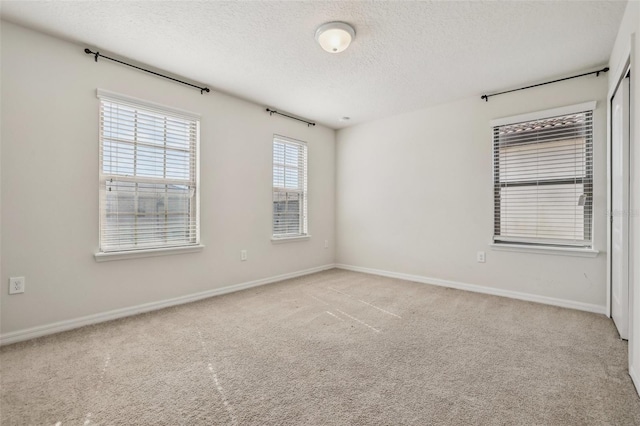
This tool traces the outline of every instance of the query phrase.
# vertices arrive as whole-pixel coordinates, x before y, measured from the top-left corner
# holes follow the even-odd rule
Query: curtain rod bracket
[[[100,56],[99,52],[92,52],[90,49],[86,48],[85,47],[84,52],[87,54],[94,54],[94,61],[97,62],[98,62],[98,57]]]
[[[609,71],[609,67],[607,67],[603,68],[603,69],[596,72],[596,77],[599,77],[600,72],[604,72],[605,73]]]

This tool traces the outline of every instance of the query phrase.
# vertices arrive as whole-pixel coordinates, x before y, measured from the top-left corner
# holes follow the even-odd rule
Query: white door
[[[612,126],[611,167],[612,174],[611,189],[612,198],[611,225],[611,286],[612,317],[622,339],[628,339],[629,323],[629,185],[629,167],[630,163],[629,144],[630,125],[629,78],[623,78],[612,100],[611,107]]]

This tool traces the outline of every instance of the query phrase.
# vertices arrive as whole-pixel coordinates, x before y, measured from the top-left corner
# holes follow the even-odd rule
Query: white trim
[[[636,374],[634,369],[631,367],[629,367],[629,374],[635,387],[636,391],[640,397],[640,377]]]
[[[198,120],[196,126],[196,156],[195,167],[196,191],[194,195],[195,197],[196,233],[196,240],[195,242],[199,245],[201,245],[201,204],[200,197],[201,193],[200,189],[201,165],[200,149],[201,135],[201,131],[200,120]]]
[[[305,241],[310,240],[311,236],[312,235],[300,235],[302,236],[288,237],[272,237],[270,241],[274,244],[286,243],[300,241]]]
[[[196,301],[272,283],[315,273],[334,268],[335,264],[328,264],[322,266],[247,282],[178,297],[109,311],[101,313],[34,327],[7,333],[0,335],[0,345],[5,345],[70,330],[88,325],[99,323],[152,311]]]
[[[163,114],[173,115],[188,119],[199,120],[201,119],[202,115],[197,113],[149,101],[98,88],[96,91],[96,96],[100,99],[110,100],[136,107],[145,107]]]
[[[177,184],[195,184],[195,202],[189,208],[189,223],[191,227],[191,219],[195,214],[195,229],[190,228],[190,232],[195,231],[195,239],[188,245],[176,247],[163,247],[160,243],[148,249],[138,250],[130,250],[124,249],[117,252],[104,252],[100,251],[94,255],[96,261],[117,260],[167,254],[184,253],[203,248],[200,237],[200,142],[201,132],[200,121],[201,115],[195,113],[108,91],[98,88],[95,93],[100,100],[99,107],[100,126],[103,126],[103,101],[126,104],[137,109],[148,109],[163,116],[174,116],[184,120],[193,121],[195,125],[195,141],[189,139],[190,147],[187,152],[191,153],[191,141],[195,144],[193,155],[189,163],[189,180],[178,180],[163,178],[146,178],[138,176],[117,176],[111,173],[105,174],[103,164],[104,139],[103,131],[99,130],[99,171],[98,175],[99,211],[99,223],[98,230],[99,250],[103,250],[103,240],[106,231],[105,220],[106,214],[105,203],[106,197],[103,193],[104,185],[107,179],[116,179],[128,182],[143,182],[164,184],[173,182]],[[191,180],[191,172],[193,171],[195,182]],[[135,140],[130,143],[137,145],[139,141]]]
[[[536,243],[544,239],[523,238],[499,236],[495,236],[495,230],[492,230],[493,240],[492,248],[496,250],[513,251],[517,251],[531,253],[556,254],[583,257],[596,257],[600,251],[594,249],[581,247],[577,245],[573,246],[560,246],[567,243],[560,240],[554,241],[546,239],[540,242],[548,245],[532,246],[525,243]],[[490,123],[495,132],[495,127],[512,124],[538,120],[559,116],[583,112],[591,112],[592,116],[591,127],[592,140],[597,126],[594,116],[597,104],[596,100],[577,104],[543,110],[507,117],[491,120]],[[495,136],[494,139],[494,148],[491,153],[492,157],[492,180],[496,172],[495,157]],[[593,214],[596,210],[597,201],[592,197],[591,221],[593,222]],[[592,222],[591,227],[591,245],[595,240],[595,229]],[[550,245],[557,242],[558,246]],[[498,239],[502,243],[495,243]]]
[[[277,139],[281,140],[286,143],[290,143],[295,144],[302,146],[308,146],[307,142],[300,140],[288,137],[278,134],[274,134],[272,139]]]
[[[612,271],[611,259],[612,245],[612,234],[610,214],[612,210],[612,199],[611,188],[612,184],[611,149],[612,145],[611,132],[611,101],[616,92],[620,82],[624,78],[624,74],[631,65],[631,42],[626,47],[620,61],[616,66],[616,70],[612,72],[610,80],[611,83],[612,79],[614,83],[609,85],[607,96],[607,147],[607,213],[607,251],[606,268],[607,272],[606,279],[606,298],[607,316],[612,318],[611,305],[612,301],[611,297],[612,287],[611,275]],[[631,150],[633,147],[632,132],[630,132],[630,159],[631,157]],[[633,126],[633,117],[631,117],[631,125]],[[630,105],[633,100],[633,96],[631,96]],[[631,286],[631,276],[629,283]]]
[[[492,127],[500,126],[524,122],[538,120],[553,117],[577,113],[587,111],[595,111],[597,103],[595,100],[583,103],[544,110],[527,113],[513,116],[495,119],[490,121]]]
[[[622,79],[627,70],[631,65],[631,40],[630,42],[623,51],[620,62],[616,65],[616,69],[611,71],[609,82],[613,81],[614,83],[608,87],[607,99],[609,102],[614,95],[617,89],[618,84]]]
[[[640,378],[635,371],[635,367],[640,364],[640,353],[636,353],[639,344],[636,340],[639,336],[637,329],[640,325],[640,305],[638,305],[638,295],[640,291],[640,282],[636,280],[637,276],[636,269],[638,265],[634,261],[630,262],[629,281],[630,292],[629,297],[630,302],[629,311],[630,322],[629,327],[629,367],[637,391],[640,396]],[[636,33],[632,33],[630,43],[630,65],[631,69],[630,86],[635,91],[630,94],[630,135],[629,139],[630,147],[629,155],[631,160],[637,157],[637,151],[640,147],[640,139],[638,135],[637,104],[637,96],[638,90],[636,86],[637,78],[635,73],[640,69],[639,59],[636,54],[638,50]],[[638,172],[636,163],[632,161],[630,165],[630,197],[629,201],[631,209],[637,204],[636,199],[638,188],[636,187]],[[632,239],[629,246],[631,258],[635,259],[639,250],[638,241],[634,239],[637,235],[637,220],[630,221],[629,232]]]
[[[335,264],[336,268],[365,273],[427,284],[479,293],[492,295],[527,301],[572,309],[601,314],[605,314],[605,306],[590,304],[586,303],[531,294],[496,288],[464,283],[453,281],[408,274],[367,268],[349,265],[339,264]]]
[[[201,244],[197,244],[198,245],[172,247],[135,250],[111,252],[98,252],[94,254],[95,262],[100,262],[129,259],[150,257],[164,255],[182,254],[202,251],[206,247]]]
[[[490,246],[492,250],[501,251],[507,251],[553,255],[559,255],[581,257],[597,257],[600,251],[589,248],[567,247],[541,246],[506,243],[492,243]]]
[[[607,317],[612,318],[612,282],[611,278],[612,272],[611,256],[612,240],[612,225],[611,221],[612,201],[612,195],[611,191],[612,183],[612,169],[611,165],[612,157],[612,140],[611,136],[612,124],[611,100],[613,95],[608,94],[606,107],[607,111],[607,123],[606,148],[607,152],[606,157],[606,178],[607,182],[606,191],[607,192],[606,199],[607,208],[606,223],[606,265],[606,313]]]

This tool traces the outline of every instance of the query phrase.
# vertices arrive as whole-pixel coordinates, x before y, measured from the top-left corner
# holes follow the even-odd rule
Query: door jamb
[[[612,76],[613,78],[609,81],[616,81],[610,88],[607,95],[607,212],[606,216],[607,228],[607,238],[606,245],[607,249],[606,264],[606,268],[607,272],[606,277],[606,313],[607,317],[612,318],[612,299],[611,295],[612,289],[612,282],[611,278],[612,272],[611,260],[612,252],[612,229],[611,225],[612,217],[612,168],[611,164],[612,160],[612,125],[611,121],[612,119],[611,102],[620,84],[625,77],[631,65],[631,43],[627,48],[622,60],[618,65]],[[630,146],[632,136],[630,131]],[[631,279],[629,284],[631,285]]]

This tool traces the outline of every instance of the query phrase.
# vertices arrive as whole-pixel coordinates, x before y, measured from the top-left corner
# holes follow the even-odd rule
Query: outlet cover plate
[[[25,291],[25,278],[23,277],[10,277],[9,282],[9,294],[15,294],[24,293]]]

